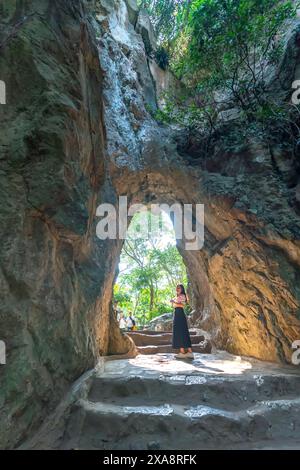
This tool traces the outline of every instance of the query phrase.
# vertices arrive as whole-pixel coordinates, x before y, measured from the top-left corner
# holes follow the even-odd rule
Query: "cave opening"
[[[139,330],[172,332],[174,310],[169,300],[175,297],[177,284],[184,284],[190,302],[185,307],[189,330],[197,330],[203,341],[203,334],[212,345],[220,330],[220,313],[215,301],[207,267],[205,246],[191,249],[190,244],[196,230],[195,217],[198,221],[197,205],[203,206],[203,216],[201,220],[203,236],[203,246],[207,228],[204,233],[204,205],[192,198],[188,198],[176,185],[176,178],[162,181],[162,175],[152,172],[143,179],[128,181],[118,180],[120,192],[116,212],[117,220],[122,212],[121,205],[126,206],[126,223],[120,225],[125,227],[122,240],[117,228],[118,238],[104,243],[107,248],[107,264],[110,268],[109,274],[106,278],[97,307],[96,334],[100,355],[134,355],[135,351],[129,341],[131,334],[127,323],[130,312],[136,323],[135,327]],[[127,193],[126,200],[122,201],[121,191]],[[185,231],[189,224],[191,232]],[[178,230],[178,220],[182,230]]]
[[[193,299],[192,291],[186,266],[177,246],[174,228],[170,215],[162,210],[156,215],[148,209],[137,213],[133,217],[127,231],[126,238],[121,252],[119,265],[115,279],[113,305],[121,329],[128,330],[134,326],[138,329],[152,328],[159,329],[171,329],[172,308],[169,300],[175,295],[176,284],[183,284],[187,291],[189,298]],[[191,317],[192,305],[190,301],[186,308],[186,313]],[[133,326],[130,316],[134,319]]]

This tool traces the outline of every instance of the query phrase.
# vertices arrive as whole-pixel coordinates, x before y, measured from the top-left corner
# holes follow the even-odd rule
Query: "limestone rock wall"
[[[170,97],[182,96],[184,92],[184,87],[182,83],[168,70],[164,70],[159,67],[155,60],[151,59],[149,62],[150,71],[155,83],[158,106],[163,109],[166,104],[166,100]]]
[[[105,179],[105,165],[104,161],[105,133],[103,119],[102,76],[95,35],[82,2],[37,0],[16,2],[2,1],[0,6],[1,36],[0,66],[1,78],[7,84],[7,105],[0,108],[1,127],[0,134],[1,251],[0,258],[0,339],[5,341],[7,348],[7,365],[1,366],[0,415],[1,426],[0,448],[9,448],[22,439],[49,411],[58,401],[71,382],[85,370],[93,366],[97,357],[108,350],[108,313],[101,314],[102,303],[98,300],[104,284],[105,272],[104,264],[110,261],[95,236],[95,211],[100,199],[100,190]]]

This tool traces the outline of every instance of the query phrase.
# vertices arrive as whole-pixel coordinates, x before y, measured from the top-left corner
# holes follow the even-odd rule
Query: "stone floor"
[[[239,356],[232,355],[224,351],[220,351],[214,354],[199,354],[195,353],[194,360],[176,360],[174,354],[140,355],[133,359],[117,360],[113,360],[113,356],[106,359],[104,369],[100,374],[103,377],[114,377],[128,375],[139,376],[143,378],[155,377],[162,378],[182,379],[192,375],[199,377],[213,376],[217,375],[224,378],[231,376],[247,376],[252,377],[256,374],[276,375],[280,374],[296,376],[300,378],[300,367],[290,366],[283,366],[273,363],[269,363]]]
[[[43,439],[36,440],[29,448],[92,449],[133,449],[183,449],[296,448],[300,448],[300,368],[295,366],[283,366],[231,355],[223,351],[215,354],[195,354],[195,360],[176,360],[173,354],[139,355],[133,359],[112,360],[108,358],[94,372],[85,386],[86,393],[81,395],[72,406],[62,434],[55,444],[47,440],[47,432],[43,431]]]

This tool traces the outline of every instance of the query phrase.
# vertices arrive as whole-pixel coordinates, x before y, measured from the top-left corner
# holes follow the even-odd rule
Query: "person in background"
[[[131,315],[131,320],[133,324],[132,331],[136,331],[137,329],[136,321],[133,317],[131,313],[130,317]]]
[[[126,319],[123,314],[123,312],[120,316],[119,321],[119,325],[120,329],[125,330],[126,328]]]
[[[132,315],[132,312],[129,312],[129,315],[127,319],[127,325],[128,331],[132,331],[136,330],[136,323]]]

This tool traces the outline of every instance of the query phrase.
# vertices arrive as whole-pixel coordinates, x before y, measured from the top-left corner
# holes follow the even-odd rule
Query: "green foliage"
[[[273,132],[275,120],[280,134],[287,133],[291,143],[300,136],[298,126],[299,116],[297,112],[289,107],[271,100],[268,80],[275,67],[279,64],[283,54],[285,35],[288,22],[293,19],[299,6],[298,2],[275,0],[146,0],[141,2],[150,14],[162,46],[168,52],[170,69],[185,84],[186,92],[184,96],[166,96],[164,109],[156,112],[155,118],[162,123],[174,122],[197,131],[202,142],[202,150],[209,153],[213,134],[226,117],[220,110],[235,108],[237,119],[249,126],[252,122],[266,134]]]
[[[157,37],[161,43],[169,44],[177,36],[181,23],[182,14],[186,11],[186,8],[190,2],[189,0],[139,0],[138,5],[147,11],[150,16]]]
[[[143,325],[160,314],[172,311],[169,300],[174,297],[176,284],[182,281],[186,286],[187,280],[186,269],[182,259],[175,245],[175,240],[173,230],[165,224],[163,224],[160,231],[158,226],[151,226],[152,230],[151,235],[148,239],[136,239],[133,235],[133,231],[135,224],[143,223],[143,217],[138,213],[133,219],[128,231],[127,236],[122,252],[120,264],[120,273],[114,288],[114,298],[118,301],[119,305],[125,312],[132,311],[134,315],[138,320],[138,325]],[[150,222],[154,220],[155,216],[150,216]]]
[[[281,29],[285,21],[294,16],[295,8],[290,1],[286,2],[268,0],[198,0],[192,2],[186,29],[189,35],[189,43],[186,56],[179,66],[183,68],[183,73],[187,74],[196,86],[206,84],[208,89],[218,88],[225,92],[230,91],[238,104],[246,111],[253,108],[265,90],[266,78],[270,64],[279,59],[282,48],[283,35],[281,35]]]
[[[293,1],[267,0],[140,0],[139,4],[148,11],[161,45],[158,51],[159,55],[164,51],[170,55],[172,68],[178,75],[196,84],[209,81],[210,85],[226,84],[226,81],[239,80],[240,84],[246,87],[249,81],[264,81],[262,71],[267,65],[278,61],[282,51],[282,28],[286,21],[295,16],[297,5]]]

